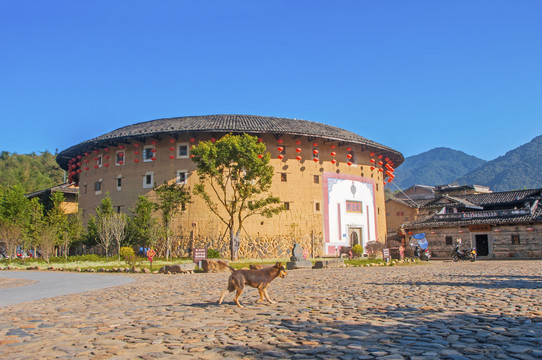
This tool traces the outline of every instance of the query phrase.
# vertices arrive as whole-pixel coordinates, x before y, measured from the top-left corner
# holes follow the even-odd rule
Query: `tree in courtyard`
[[[194,187],[194,191],[203,198],[211,210],[227,228],[228,233],[229,231],[231,259],[237,261],[240,245],[240,235],[244,222],[248,217],[256,215],[271,217],[284,209],[279,198],[267,193],[271,187],[274,170],[269,164],[270,156],[264,144],[259,142],[257,138],[248,134],[238,135],[228,134],[216,142],[206,141],[200,143],[191,149],[192,159],[197,166],[197,172],[200,177],[200,183]]]
[[[53,192],[51,195],[51,208],[47,211],[45,219],[48,228],[47,233],[51,232],[51,231],[55,233],[56,239],[55,245],[59,245],[63,244],[63,240],[66,236],[68,219],[67,215],[62,207],[62,204],[64,200],[64,195],[60,192]],[[62,250],[67,258],[68,245],[67,243]]]
[[[125,238],[126,234],[127,219],[125,213],[114,213],[109,216],[111,217],[110,222],[112,232],[112,236],[116,243],[118,252],[118,260],[120,263],[120,251],[122,242]]]
[[[114,214],[112,201],[107,193],[106,196],[101,200],[100,204],[96,209],[96,216],[91,217],[88,223],[87,228],[88,234],[96,238],[96,242],[101,245],[104,249],[106,257],[108,256],[108,251],[113,239],[111,220],[111,215]]]
[[[48,264],[53,253],[58,242],[58,234],[57,229],[50,225],[46,225],[41,228],[40,232],[39,245],[42,257]]]
[[[171,225],[173,217],[178,213],[184,211],[185,205],[189,202],[191,197],[189,191],[182,185],[174,183],[164,183],[164,184],[154,189],[158,198],[158,202],[156,203],[157,209],[161,210],[163,226],[165,230],[166,250],[166,257],[168,260],[171,252],[171,234],[172,232]]]
[[[133,210],[131,210],[132,216],[128,218],[127,237],[127,242],[140,247],[147,247],[151,245],[152,231],[157,225],[157,221],[153,215],[153,213],[157,205],[145,197],[140,195],[135,205]]]

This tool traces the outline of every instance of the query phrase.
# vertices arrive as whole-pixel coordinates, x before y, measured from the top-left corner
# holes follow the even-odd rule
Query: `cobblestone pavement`
[[[231,294],[222,305],[216,305],[220,291],[225,288],[228,274],[140,275],[118,275],[135,277],[138,281],[117,287],[58,297],[0,308],[0,358],[7,359],[138,359],[176,358],[180,359],[412,359],[542,359],[542,261],[496,261],[458,262],[433,261],[426,265],[289,271],[288,277],[274,281],[269,288],[270,295],[278,304],[254,303],[258,297],[256,289],[248,288],[240,299],[247,306],[241,310],[234,305]]]

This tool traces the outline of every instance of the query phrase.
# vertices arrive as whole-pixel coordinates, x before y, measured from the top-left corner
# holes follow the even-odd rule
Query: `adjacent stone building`
[[[461,195],[442,193],[432,199],[401,199],[393,201],[407,207],[416,209],[415,218],[403,223],[399,232],[407,246],[411,235],[421,232],[425,233],[431,250],[436,257],[449,257],[454,246],[461,238],[462,246],[476,248],[479,257],[492,259],[525,258],[542,258],[542,209],[539,204],[542,199],[542,189],[523,190],[500,192],[486,192]]]
[[[402,153],[348,131],[328,125],[309,121],[270,117],[241,115],[211,115],[161,119],[130,125],[73,146],[58,154],[57,160],[61,167],[69,172],[70,180],[79,184],[79,205],[85,220],[93,213],[103,197],[108,193],[117,211],[129,214],[139,195],[153,197],[153,187],[169,181],[191,187],[199,181],[194,164],[190,158],[190,149],[200,141],[215,140],[228,133],[237,134],[247,133],[255,136],[267,146],[275,172],[271,193],[280,198],[287,210],[272,218],[254,218],[247,222],[242,235],[240,257],[285,257],[296,241],[313,256],[338,254],[341,248],[373,241],[386,242],[386,222],[384,196],[384,184],[393,179],[393,170],[404,161]],[[208,209],[202,199],[194,196],[193,201],[176,220],[176,245],[181,255],[189,243],[214,248],[227,257],[228,246],[224,236],[224,227]]]

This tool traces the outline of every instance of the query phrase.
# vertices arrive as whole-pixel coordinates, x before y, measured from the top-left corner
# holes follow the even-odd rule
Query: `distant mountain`
[[[467,154],[463,152],[443,147],[439,147],[417,155],[407,157],[402,165],[395,170],[395,177],[394,181],[397,186],[403,190],[417,184],[422,185],[444,185],[452,183],[457,179],[468,174],[486,163],[486,161]],[[389,188],[393,191],[393,185]]]
[[[528,143],[508,152],[504,155],[482,165],[476,169],[456,179],[459,184],[473,184],[489,186],[492,191],[503,191],[521,189],[542,188],[542,136],[538,136]],[[399,171],[399,167],[395,172]]]

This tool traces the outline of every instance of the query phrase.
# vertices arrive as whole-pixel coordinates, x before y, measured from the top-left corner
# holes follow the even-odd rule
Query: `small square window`
[[[102,182],[100,181],[96,181],[94,185],[94,189],[96,193],[97,194],[101,193],[102,189]]]
[[[177,157],[180,158],[188,158],[189,156],[189,145],[186,143],[182,143],[184,144],[178,144],[177,147]]]
[[[177,178],[176,183],[179,184],[186,184],[187,175],[187,171],[185,170],[180,170],[178,171],[177,172]]]
[[[152,172],[148,172],[144,175],[143,180],[143,188],[152,188],[154,183],[154,173]]]
[[[281,173],[281,180],[282,182],[286,182],[287,180],[287,174],[285,173]]]
[[[447,236],[446,235],[445,240],[446,245],[453,245],[453,240],[451,236]]]
[[[318,175],[314,175],[314,182],[315,184],[319,184],[319,182],[320,176]]]
[[[121,190],[122,182],[122,177],[120,176],[118,177],[117,178],[117,189],[120,190]]]
[[[142,157],[143,155],[143,161],[148,162],[152,161],[152,159],[154,156],[154,154],[156,151],[155,147],[153,145],[149,145],[144,147]]]
[[[320,204],[321,203],[317,202],[315,204],[315,210],[316,212],[320,212]]]
[[[511,241],[513,245],[520,245],[520,235],[518,234],[512,234],[511,237]]]
[[[125,162],[125,155],[124,151],[120,151],[116,152],[115,164],[118,165],[123,165]]]
[[[96,158],[96,164],[99,166],[97,167],[102,167],[103,163],[103,159],[101,155]]]
[[[284,209],[286,210],[290,210],[290,203],[288,202],[284,202]]]

